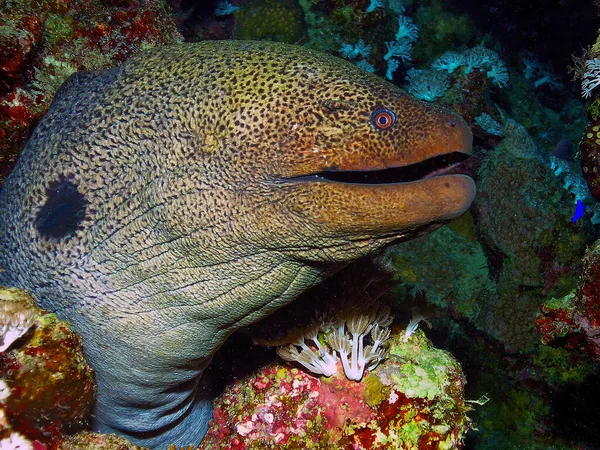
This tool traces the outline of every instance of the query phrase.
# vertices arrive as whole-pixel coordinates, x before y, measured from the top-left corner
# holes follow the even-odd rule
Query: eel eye
[[[373,113],[372,118],[372,122],[375,127],[380,130],[384,130],[389,128],[395,124],[396,118],[395,114],[391,110],[385,109],[378,109]]]

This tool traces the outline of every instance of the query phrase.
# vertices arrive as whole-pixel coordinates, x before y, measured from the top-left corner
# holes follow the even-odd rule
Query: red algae
[[[541,336],[541,342],[547,345],[561,342],[567,350],[582,351],[596,362],[600,362],[600,309],[600,240],[586,254],[583,260],[583,268],[577,289],[563,298],[554,299],[540,306],[541,313],[538,317],[536,324],[538,332]]]

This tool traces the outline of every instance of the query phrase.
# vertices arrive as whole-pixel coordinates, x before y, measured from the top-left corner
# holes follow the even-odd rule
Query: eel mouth
[[[325,170],[305,176],[286,179],[293,182],[293,194],[288,197],[290,210],[305,217],[310,217],[313,224],[320,224],[324,236],[360,236],[369,239],[385,236],[404,237],[419,230],[431,230],[462,215],[470,206],[475,197],[476,189],[473,179],[462,172],[461,163],[470,157],[468,151],[458,150],[436,155],[412,164],[380,169],[343,170],[343,168]]]
[[[471,155],[461,152],[457,151],[435,156],[414,164],[378,170],[350,171],[324,171],[313,174],[313,177],[340,183],[377,185],[382,184],[408,183],[429,178],[457,173],[457,167],[463,162],[468,159]]]

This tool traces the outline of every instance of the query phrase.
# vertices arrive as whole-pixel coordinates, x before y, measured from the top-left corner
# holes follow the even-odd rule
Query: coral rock
[[[389,349],[390,358],[358,382],[347,380],[341,367],[332,377],[315,377],[301,370],[280,364],[273,363],[227,387],[224,393],[216,400],[214,413],[208,433],[200,448],[205,449],[330,448],[373,449],[460,448],[462,439],[471,426],[466,414],[468,409],[462,397],[465,380],[459,364],[446,352],[434,348],[422,332],[418,331],[405,341],[403,330],[395,329]]]
[[[34,15],[28,15],[22,12],[11,19],[5,18],[2,19],[2,25],[8,28],[14,27],[13,31],[4,34],[0,34],[0,78],[5,78],[16,80],[22,77],[25,69],[33,58],[33,53],[40,46],[43,36],[43,23],[41,19]]]
[[[94,374],[84,358],[81,339],[71,331],[67,323],[60,320],[55,315],[34,306],[33,299],[26,293],[17,289],[0,288],[0,301],[2,305],[0,321],[20,324],[19,317],[31,318],[33,320],[23,322],[19,337],[8,345],[7,349],[0,354],[0,413],[4,425],[0,434],[0,439],[36,441],[48,448],[54,448],[63,438],[64,434],[81,429],[87,425],[95,394]]]
[[[19,154],[35,126],[45,113],[56,91],[69,75],[79,70],[99,70],[115,66],[138,53],[140,49],[182,41],[173,20],[159,0],[136,1],[69,0],[61,1],[41,0],[37,1],[10,2],[3,9],[0,18],[0,186],[15,164]]]
[[[576,310],[574,314],[574,318],[575,322],[581,331],[586,337],[587,344],[586,349],[596,362],[600,362],[600,240],[595,245],[585,256],[583,262],[583,271],[578,288],[578,293],[576,301]]]
[[[134,445],[129,441],[122,437],[114,435],[106,435],[89,432],[81,432],[65,440],[58,449],[63,450],[144,450],[144,448],[139,446]]]
[[[592,249],[587,252],[583,260],[583,270],[577,290],[561,299],[552,301],[542,305],[540,315],[537,321],[537,328],[544,344],[563,344],[567,350],[577,349],[582,350],[596,362],[600,362],[600,241],[598,241]]]

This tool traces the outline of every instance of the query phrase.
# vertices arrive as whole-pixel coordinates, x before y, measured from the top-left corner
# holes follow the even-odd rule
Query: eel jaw
[[[469,158],[468,154],[459,151],[443,154],[432,157],[414,164],[389,168],[381,170],[348,171],[342,170],[318,172],[312,176],[330,181],[357,184],[375,184],[406,183],[434,177],[452,173],[454,169],[464,161]]]
[[[471,205],[476,191],[474,182],[469,176],[450,173],[463,161],[468,158],[468,151],[456,151],[434,156],[414,164],[380,170],[330,170],[287,180],[294,184],[296,193],[292,209],[309,217],[320,226],[322,234],[332,237],[350,236],[361,239],[373,239],[410,236],[423,228],[432,229],[462,215]]]

